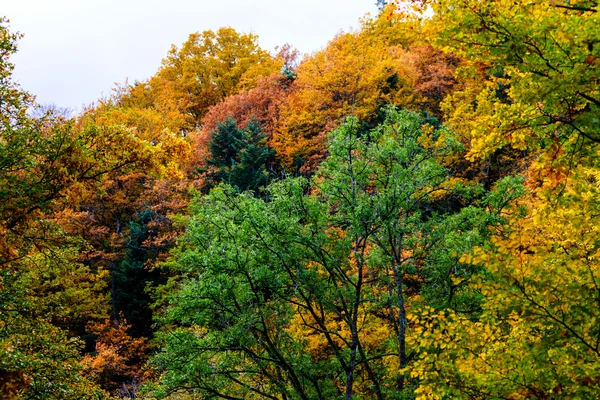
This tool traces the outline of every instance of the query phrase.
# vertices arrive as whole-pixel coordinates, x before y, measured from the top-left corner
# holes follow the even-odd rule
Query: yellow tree
[[[388,48],[381,40],[357,33],[347,33],[339,35],[331,41],[325,49],[304,60],[297,69],[297,75],[293,89],[283,110],[281,125],[274,138],[274,144],[285,167],[289,169],[301,168],[304,173],[313,170],[325,154],[325,136],[328,131],[342,121],[343,117],[351,115],[365,121],[376,118],[377,110],[387,103],[405,105],[410,102],[412,87],[411,79],[400,60],[403,50],[397,47]]]
[[[473,258],[465,256],[463,260],[484,265],[488,272],[482,275],[480,288],[486,296],[483,314],[473,321],[450,313],[427,311],[416,317],[425,328],[415,333],[414,341],[421,344],[421,353],[412,374],[422,379],[419,394],[422,398],[592,398],[598,390],[599,355],[597,233],[595,228],[598,208],[598,141],[599,95],[597,81],[598,29],[597,1],[544,1],[512,2],[499,0],[486,2],[443,0],[432,2],[436,14],[428,24],[428,32],[437,38],[437,44],[462,56],[468,61],[460,73],[466,86],[451,96],[444,106],[449,118],[448,123],[470,145],[469,158],[473,160],[486,158],[508,147],[533,154],[527,176],[531,194],[518,204],[524,211],[511,217],[511,229],[495,236],[490,247],[478,249]]]
[[[574,1],[537,0],[517,3],[508,0],[480,1],[441,0],[432,2],[434,14],[426,29],[440,47],[467,58],[470,67],[463,73],[479,82],[465,91],[457,94],[449,105],[450,123],[453,128],[471,140],[471,158],[486,157],[497,149],[507,145],[520,149],[545,149],[550,159],[556,156],[557,146],[577,147],[583,141],[599,142],[598,117],[600,110],[600,93],[598,87],[598,75],[600,64],[600,34],[598,28],[599,19],[596,1]]]
[[[421,353],[411,374],[421,379],[420,398],[508,398],[512,399],[535,398],[594,398],[600,389],[600,310],[599,306],[600,244],[598,237],[598,218],[600,207],[600,169],[578,165],[565,183],[562,194],[545,188],[536,190],[518,204],[526,210],[525,216],[517,212],[511,220],[511,229],[504,234],[495,236],[490,247],[476,249],[474,257],[464,256],[463,261],[485,264],[488,271],[478,285],[486,296],[483,315],[477,320],[469,320],[451,313],[425,312],[415,318],[421,327],[414,335],[413,342],[421,346]]]
[[[173,46],[156,75],[147,82],[132,89],[132,96],[142,101],[150,100],[152,106],[165,113],[179,113],[181,117],[188,127],[194,127],[209,109],[227,96],[237,93],[241,90],[254,87],[258,79],[281,69],[283,63],[258,46],[256,34],[240,34],[232,28],[221,28],[215,32],[208,30],[201,33],[191,34],[186,42],[179,48]]]

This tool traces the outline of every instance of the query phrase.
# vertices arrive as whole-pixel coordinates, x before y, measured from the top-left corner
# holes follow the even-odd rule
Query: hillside
[[[336,35],[319,52],[303,55],[287,44],[272,54],[258,46],[258,36],[227,27],[194,33],[167,53],[156,75],[120,88],[73,117],[40,105],[13,81],[11,60],[21,35],[12,31],[7,18],[0,19],[0,398],[17,399],[600,399],[600,33],[597,1],[580,0],[433,0],[381,3],[378,16],[365,16],[357,30]]]

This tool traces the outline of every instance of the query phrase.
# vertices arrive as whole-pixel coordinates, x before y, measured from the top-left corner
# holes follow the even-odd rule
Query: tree
[[[352,115],[365,122],[375,118],[379,109],[388,103],[403,105],[409,103],[411,85],[404,66],[400,61],[399,55],[404,53],[399,47],[390,48],[377,38],[370,37],[362,32],[341,34],[332,40],[325,49],[304,60],[296,70],[297,75],[290,94],[282,112],[282,121],[273,141],[279,158],[285,168],[291,171],[300,170],[307,173],[314,172],[319,162],[324,159],[326,146],[326,133],[342,122],[345,116]]]
[[[82,334],[81,325],[88,319],[103,317],[107,311],[103,291],[105,285],[103,273],[95,274],[75,261],[78,248],[69,248],[63,243],[61,248],[46,249],[45,253],[30,253],[28,257],[11,263],[10,268],[0,268],[0,314],[0,394],[3,398],[14,399],[30,398],[43,399],[102,399],[107,395],[91,380],[84,377],[80,363],[82,344],[75,336]]]
[[[562,192],[545,189],[537,189],[515,204],[508,230],[493,236],[492,245],[478,248],[473,256],[464,256],[463,261],[484,264],[487,272],[476,282],[485,295],[483,314],[475,320],[448,313],[427,312],[414,318],[431,329],[418,331],[412,340],[422,348],[412,373],[421,380],[420,398],[569,398],[594,398],[599,390],[600,339],[598,321],[598,246],[596,217],[599,204],[598,169],[580,166],[571,173]]]
[[[439,50],[434,49],[431,45],[427,44],[422,46],[412,45],[405,58],[414,70],[415,75],[414,88],[415,94],[419,95],[422,100],[418,101],[418,106],[441,119],[444,117],[441,108],[441,104],[444,99],[455,90],[459,83],[455,75],[456,68],[460,65],[460,59],[452,54],[446,54]]]
[[[106,310],[104,293],[106,270],[81,263],[79,256],[86,249],[77,235],[68,235],[58,222],[58,213],[69,203],[76,206],[86,194],[98,192],[104,176],[148,163],[152,154],[151,145],[138,138],[123,126],[92,124],[49,114],[30,119],[27,110],[35,107],[31,97],[12,82],[9,57],[16,49],[18,35],[10,33],[3,18],[0,22],[0,154],[0,309],[0,388],[2,398],[102,398],[106,393],[81,375],[79,336],[87,319],[104,318]]]
[[[259,188],[264,187],[267,183],[269,175],[266,169],[267,162],[273,152],[267,147],[266,136],[257,122],[252,119],[243,130],[239,130],[234,119],[228,118],[222,123],[217,123],[217,129],[211,133],[210,152],[212,157],[206,162],[215,169],[209,178],[213,183],[220,182],[228,183],[241,191],[249,190],[258,193]]]
[[[438,1],[433,3],[435,14],[427,26],[438,44],[461,55],[467,61],[460,73],[465,86],[451,96],[444,106],[449,117],[448,124],[470,144],[469,158],[476,160],[496,154],[510,146],[528,155],[529,168],[524,173],[529,193],[512,206],[512,213],[507,214],[509,225],[493,234],[491,243],[463,256],[462,261],[481,266],[478,278],[470,285],[485,294],[481,315],[466,316],[447,311],[425,310],[415,315],[413,322],[428,329],[418,329],[410,342],[420,347],[411,375],[421,381],[417,398],[593,398],[598,390],[598,306],[595,224],[597,206],[598,120],[597,53],[597,1],[563,2],[537,1],[513,3],[505,2]]]
[[[147,99],[150,105],[162,112],[177,112],[185,123],[186,129],[191,130],[197,126],[210,107],[218,103],[226,97],[255,86],[257,80],[279,70],[282,64],[257,45],[257,36],[252,34],[241,34],[230,28],[220,28],[216,32],[208,30],[201,33],[191,34],[186,42],[179,48],[173,46],[157,74],[146,83],[136,86],[126,98]]]
[[[62,227],[71,235],[83,238],[89,245],[80,257],[90,269],[110,271],[110,288],[113,319],[117,322],[121,311],[133,326],[130,333],[136,336],[151,336],[152,316],[146,286],[159,281],[163,278],[158,270],[151,271],[154,262],[165,256],[178,233],[169,216],[185,208],[188,201],[186,191],[187,184],[182,171],[190,150],[190,145],[177,130],[182,128],[174,121],[169,121],[169,115],[161,115],[155,108],[145,108],[138,104],[127,103],[121,93],[87,110],[78,119],[77,124],[100,130],[120,129],[129,132],[145,149],[139,162],[107,173],[98,178],[98,190],[80,192],[72,196],[69,203],[55,214]],[[115,143],[112,148],[118,152],[122,143]]]
[[[54,210],[57,205],[66,200],[76,202],[80,193],[96,189],[103,175],[148,162],[151,152],[148,144],[137,138],[130,131],[118,126],[77,125],[74,121],[48,120],[10,119],[10,124],[3,127],[0,152],[3,168],[1,177],[2,183],[0,212],[2,216],[2,235],[0,239],[3,245],[3,256],[0,264],[5,265],[16,259],[26,256],[28,251],[33,247],[42,248],[47,238],[38,236],[45,231],[38,223],[47,219],[40,217]]]
[[[266,200],[222,186],[193,201],[188,229],[168,266],[180,273],[164,290],[161,339],[162,351],[152,360],[161,377],[155,392],[160,398],[186,391],[191,394],[221,398],[239,398],[256,395],[262,398],[321,399],[358,396],[378,399],[398,397],[407,390],[403,369],[410,363],[406,346],[408,305],[426,284],[445,287],[454,279],[468,280],[473,270],[458,261],[459,253],[442,260],[439,256],[448,244],[457,250],[483,240],[479,232],[489,225],[486,212],[467,207],[461,217],[449,222],[443,217],[455,213],[457,209],[441,207],[448,193],[465,194],[470,189],[445,186],[446,170],[436,161],[436,150],[424,148],[420,143],[424,138],[417,115],[388,108],[384,124],[365,134],[354,118],[332,133],[328,157],[310,185],[303,179],[289,179],[269,185]],[[451,288],[455,299],[473,296],[458,283]],[[443,143],[449,140],[444,131],[437,131],[434,139]],[[431,290],[426,298],[443,297],[443,291]],[[435,272],[437,260],[445,274]]]
[[[194,146],[189,166],[189,170],[206,167],[206,159],[209,152],[209,147],[211,132],[216,131],[218,122],[224,122],[229,116],[235,120],[239,129],[243,129],[248,123],[254,120],[260,125],[267,137],[268,146],[273,148],[273,138],[280,124],[281,109],[291,89],[293,78],[287,77],[280,73],[276,73],[258,81],[257,86],[249,90],[227,97],[221,102],[211,108],[204,117],[202,121],[202,129],[191,136]],[[281,169],[278,164],[268,166],[277,170]]]
[[[599,142],[597,126],[600,105],[597,81],[600,51],[599,45],[597,1],[562,2],[540,0],[514,3],[502,0],[485,2],[444,0],[433,2],[434,16],[428,25],[432,36],[437,38],[436,43],[469,60],[469,74],[479,81],[478,90],[465,95],[463,99],[456,97],[450,120],[451,126],[472,141],[470,156],[474,158],[485,157],[497,149],[507,145],[520,149],[544,150],[547,165],[561,155],[561,148],[576,149],[584,142]]]
[[[481,243],[486,239],[485,229],[500,222],[494,215],[496,207],[485,210],[480,207],[488,201],[480,187],[452,181],[439,159],[450,152],[454,142],[446,129],[429,130],[429,139],[421,128],[421,122],[417,114],[390,108],[386,111],[386,121],[367,135],[362,135],[357,120],[340,128],[328,148],[330,154],[317,175],[322,181],[319,188],[334,208],[340,224],[353,240],[356,263],[364,262],[365,274],[379,285],[378,303],[393,333],[393,342],[394,362],[389,369],[397,368],[398,373],[388,372],[388,379],[393,376],[394,383],[387,382],[387,387],[399,392],[405,389],[404,368],[408,365],[410,357],[406,342],[408,329],[408,304],[416,305],[422,302],[439,307],[453,307],[464,312],[473,312],[464,307],[477,307],[477,294],[452,281],[468,281],[476,270],[458,261],[458,254],[476,243]],[[418,294],[423,300],[408,299]],[[482,202],[476,207],[478,197]]]
[[[91,323],[88,329],[97,335],[95,352],[84,357],[82,361],[85,374],[102,385],[102,387],[121,398],[127,393],[135,394],[138,386],[143,379],[142,367],[147,358],[148,346],[145,338],[133,338],[127,332],[131,327],[122,315],[118,324],[111,319],[107,319],[100,323]]]

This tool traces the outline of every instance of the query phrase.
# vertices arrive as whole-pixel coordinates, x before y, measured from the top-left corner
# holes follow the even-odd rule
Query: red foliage
[[[95,354],[86,356],[82,361],[86,374],[101,384],[102,388],[116,394],[120,391],[126,391],[130,392],[136,388],[143,379],[143,373],[142,368],[146,361],[148,348],[145,338],[133,338],[127,332],[130,327],[121,316],[121,323],[114,323],[110,318],[101,323],[89,324],[88,329],[98,335]]]
[[[454,76],[456,68],[460,63],[460,59],[453,55],[444,53],[428,45],[411,48],[406,57],[408,62],[414,70],[416,77],[414,85],[414,91],[423,98],[422,106],[427,110],[431,112],[438,117],[442,118],[442,113],[440,109],[440,103],[447,95],[453,91],[458,82]]]
[[[203,119],[202,128],[191,138],[194,144],[188,171],[206,166],[205,160],[209,154],[210,133],[216,129],[217,123],[231,117],[236,120],[238,127],[243,128],[250,120],[254,119],[260,124],[264,131],[268,135],[269,143],[272,141],[273,135],[280,123],[280,117],[281,105],[284,104],[291,89],[290,79],[278,73],[276,73],[260,80],[255,88],[230,96],[210,109]]]

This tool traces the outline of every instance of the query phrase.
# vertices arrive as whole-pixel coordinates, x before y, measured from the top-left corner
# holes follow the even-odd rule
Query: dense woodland
[[[381,2],[379,15],[364,17],[358,30],[339,34],[318,52],[303,56],[286,44],[272,54],[257,45],[258,37],[228,28],[191,34],[185,43],[171,47],[154,77],[118,88],[74,117],[38,104],[10,78],[20,33],[12,31],[7,18],[0,20],[0,398],[8,399],[600,399],[600,21],[597,0],[434,0],[408,3]]]

